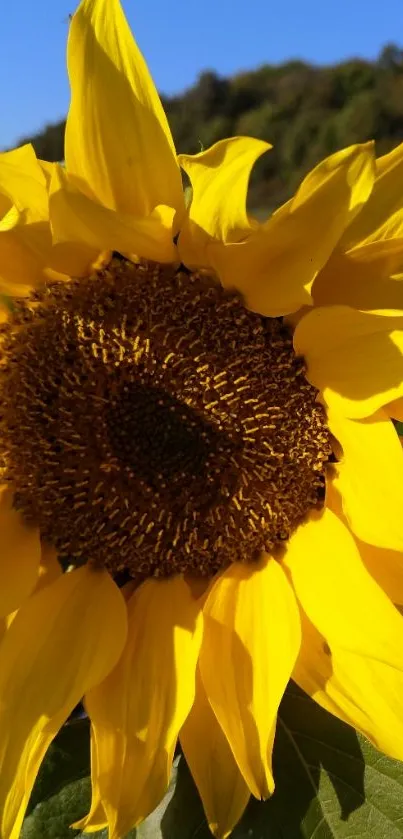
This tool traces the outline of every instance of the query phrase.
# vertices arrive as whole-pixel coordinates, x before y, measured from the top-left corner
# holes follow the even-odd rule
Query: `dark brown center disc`
[[[316,390],[305,380],[303,361],[294,355],[291,334],[280,320],[264,318],[246,310],[237,296],[226,292],[207,276],[176,271],[172,266],[136,265],[117,259],[91,279],[51,286],[34,301],[21,305],[4,332],[2,346],[5,356],[0,383],[1,424],[0,448],[5,478],[14,482],[16,505],[67,558],[74,563],[89,561],[107,567],[114,574],[124,570],[133,576],[165,575],[189,569],[208,576],[232,561],[254,561],[262,550],[270,551],[286,540],[311,508],[321,505],[324,494],[324,469],[331,450],[324,412],[316,400]]]

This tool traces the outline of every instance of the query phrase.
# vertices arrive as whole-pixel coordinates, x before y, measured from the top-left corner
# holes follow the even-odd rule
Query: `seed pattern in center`
[[[324,493],[324,469],[331,450],[323,409],[316,401],[316,390],[305,380],[303,360],[295,356],[290,332],[279,319],[265,318],[246,310],[238,296],[223,290],[208,276],[156,265],[137,265],[115,258],[107,268],[86,280],[50,286],[33,301],[20,304],[1,338],[5,361],[1,369],[1,457],[4,477],[15,486],[15,504],[72,563],[90,561],[117,573],[123,570],[132,576],[167,575],[188,569],[208,576],[233,561],[251,561],[287,540],[309,510],[322,504]]]

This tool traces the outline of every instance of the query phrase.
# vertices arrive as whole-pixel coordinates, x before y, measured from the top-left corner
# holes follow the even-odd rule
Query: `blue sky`
[[[193,83],[201,70],[208,68],[226,74],[255,67],[264,62],[273,63],[296,57],[319,63],[330,63],[353,55],[374,58],[386,42],[403,43],[403,0],[305,0],[178,0],[174,3],[163,0],[122,0],[127,16],[159,89],[166,93],[179,92]],[[69,93],[65,65],[65,45],[68,28],[68,16],[75,8],[74,0],[7,0],[1,18],[0,41],[0,148],[12,146],[21,136],[39,131],[46,122],[56,121],[64,116],[68,108]]]

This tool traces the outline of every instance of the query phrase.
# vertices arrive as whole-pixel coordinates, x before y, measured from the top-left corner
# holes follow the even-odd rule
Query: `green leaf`
[[[70,828],[71,823],[83,817],[89,810],[91,794],[91,787],[89,777],[67,784],[56,794],[38,803],[25,821],[21,835],[21,839],[71,839],[79,835],[79,831]]]
[[[176,761],[169,791],[159,808],[137,829],[137,839],[212,839],[212,835],[209,831],[200,799],[192,778],[183,757],[179,757]]]
[[[291,684],[285,696],[280,710],[274,755],[275,793],[267,803],[251,802],[243,818],[233,834],[233,839],[326,839],[398,839],[403,835],[403,765],[382,755],[349,727],[326,712],[295,686]]]
[[[101,830],[89,833],[82,833],[76,834],[75,839],[108,839],[108,833],[107,829],[103,829],[105,830]],[[137,831],[134,829],[130,831],[124,839],[137,839],[138,835]],[[72,834],[70,830],[70,837],[72,837]]]
[[[394,420],[394,424],[397,432],[399,436],[403,437],[403,422],[396,420]]]

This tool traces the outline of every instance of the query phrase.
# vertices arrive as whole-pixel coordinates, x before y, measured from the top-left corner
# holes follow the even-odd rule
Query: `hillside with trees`
[[[344,146],[369,139],[377,140],[377,154],[382,154],[403,140],[403,50],[394,45],[387,45],[374,62],[354,58],[332,66],[317,66],[297,60],[278,65],[264,65],[253,71],[239,73],[229,78],[221,77],[212,71],[205,71],[199,77],[197,83],[182,94],[172,97],[162,96],[178,151],[194,153],[224,137],[242,134],[268,140],[275,147],[259,161],[253,173],[250,194],[250,207],[270,209],[287,199],[303,176],[318,160]],[[32,142],[38,155],[45,160],[63,160],[64,121],[47,127],[38,135],[22,138],[20,142]]]

